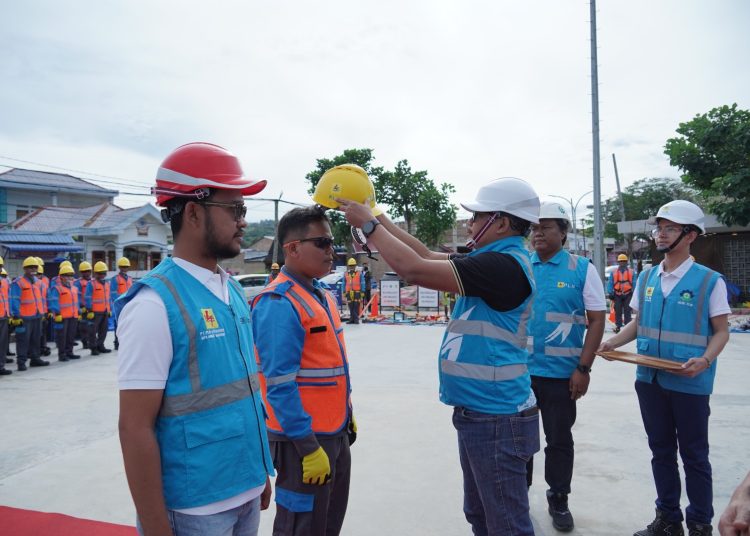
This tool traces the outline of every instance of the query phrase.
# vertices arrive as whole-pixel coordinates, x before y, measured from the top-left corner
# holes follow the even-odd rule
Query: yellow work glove
[[[63,322],[63,318],[62,315],[58,314],[59,315],[54,316],[54,321],[57,323],[61,323]]]
[[[11,325],[15,327],[23,325],[23,320],[19,318],[15,317],[17,318],[10,319],[12,320],[8,323]]]
[[[329,458],[321,446],[317,450],[303,457],[302,461],[303,473],[302,482],[308,484],[323,485],[329,480],[331,472]]]
[[[79,314],[77,318],[78,321],[82,321],[83,320],[82,315]]]
[[[357,425],[356,420],[353,414],[352,415],[347,430],[349,441],[350,446],[356,441],[357,437]]]
[[[82,315],[87,313],[87,309],[85,307],[81,307],[79,310],[79,313]]]
[[[95,315],[94,314],[93,312],[88,312],[86,315],[86,319],[89,320],[93,320]]]

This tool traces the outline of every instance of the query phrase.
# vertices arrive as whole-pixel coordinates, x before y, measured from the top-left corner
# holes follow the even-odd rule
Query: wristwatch
[[[591,368],[592,367],[581,364],[576,365],[576,369],[580,372],[584,374],[589,374],[591,370]]]
[[[366,222],[362,225],[361,230],[365,237],[369,237],[373,233],[375,229],[381,223],[377,219],[373,219]]]

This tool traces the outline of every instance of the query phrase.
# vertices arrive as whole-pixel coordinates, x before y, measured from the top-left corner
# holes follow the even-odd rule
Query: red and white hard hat
[[[213,144],[202,142],[193,142],[178,147],[163,161],[157,173],[156,185],[151,192],[157,196],[157,205],[162,206],[175,197],[184,197],[202,199],[209,196],[209,188],[240,191],[244,195],[252,195],[264,190],[267,180],[252,180],[245,177],[237,157],[224,148]]]

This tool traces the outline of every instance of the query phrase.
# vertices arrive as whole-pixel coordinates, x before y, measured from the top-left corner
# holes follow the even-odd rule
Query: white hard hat
[[[539,219],[562,219],[571,222],[571,219],[565,207],[560,203],[553,201],[542,201],[539,212]]]
[[[471,212],[504,212],[518,217],[532,223],[538,223],[540,203],[538,195],[532,187],[524,180],[512,177],[504,177],[492,181],[479,189],[474,201],[460,204],[463,208]]]
[[[705,215],[701,208],[691,202],[683,200],[674,200],[660,207],[656,216],[648,220],[648,224],[656,225],[659,219],[666,219],[682,225],[693,225],[699,228],[701,233],[705,233]]]

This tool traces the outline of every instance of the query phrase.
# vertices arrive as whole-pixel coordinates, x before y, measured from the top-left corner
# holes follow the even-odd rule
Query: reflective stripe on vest
[[[43,313],[44,309],[42,304],[41,293],[39,285],[30,283],[25,276],[22,276],[17,279],[17,285],[21,288],[20,305],[20,317],[33,317]]]
[[[78,314],[78,306],[76,292],[70,287],[66,287],[58,280],[55,286],[58,296],[58,310],[60,315],[64,318],[72,318]]]
[[[120,296],[126,293],[132,286],[132,278],[128,277],[123,277],[121,273],[116,275],[117,289],[117,295]]]
[[[92,311],[97,313],[108,312],[110,311],[110,301],[109,297],[110,291],[110,286],[108,281],[103,282],[96,280],[91,281],[93,285],[92,292]]]
[[[267,398],[267,388],[296,381],[304,411],[311,417],[313,433],[330,434],[340,431],[348,423],[349,393],[349,381],[343,332],[337,312],[337,304],[328,292],[324,294],[329,311],[309,292],[282,271],[255,299],[256,304],[264,294],[283,295],[294,307],[298,313],[305,336],[299,368],[296,372],[266,378],[261,362],[262,357],[256,352],[262,390],[268,413],[267,428],[275,433],[284,434],[283,428]],[[311,339],[311,328],[325,324],[328,328],[325,332],[316,333]]]
[[[361,282],[360,273],[355,271],[352,275],[348,270],[345,274],[346,289],[345,287],[346,292],[353,291],[361,291]]]
[[[614,290],[616,294],[620,295],[622,294],[626,294],[632,291],[633,277],[633,273],[631,268],[627,268],[625,272],[620,271],[619,268],[613,272]],[[628,276],[623,279],[623,275]]]
[[[38,287],[40,292],[41,299],[42,313],[48,313],[47,300],[47,295],[49,288],[49,280],[45,275],[41,275],[37,276],[35,284],[39,286]]]

